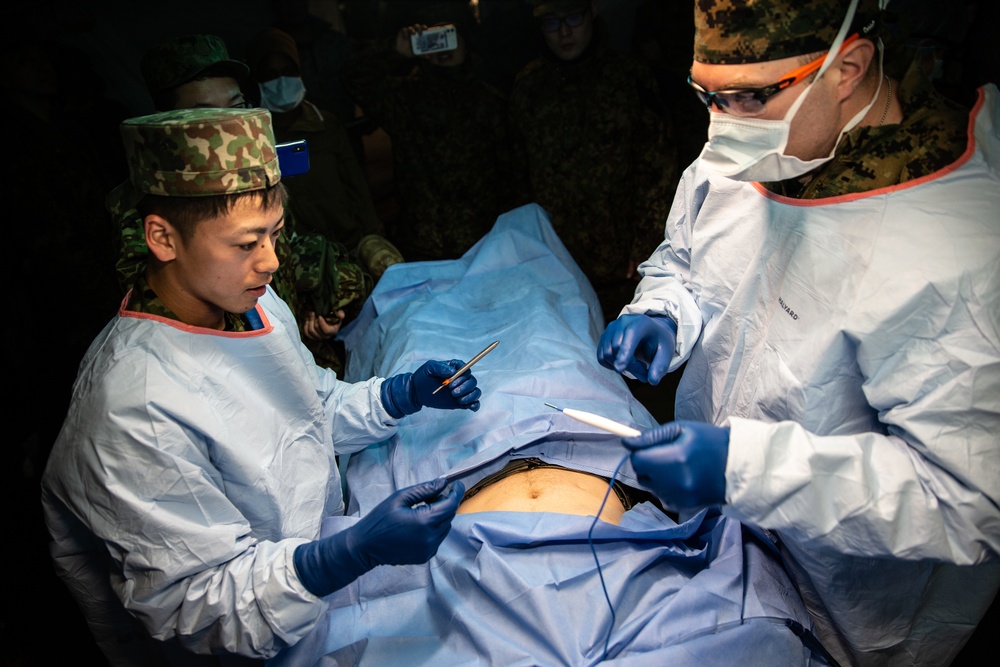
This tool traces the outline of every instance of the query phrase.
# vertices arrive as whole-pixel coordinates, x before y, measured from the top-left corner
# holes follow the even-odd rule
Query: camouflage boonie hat
[[[849,9],[850,0],[695,0],[695,28],[694,61],[709,64],[739,64],[764,62],[828,50],[834,41]],[[878,0],[859,0],[849,35],[858,31],[864,36],[872,36],[879,15]]]
[[[264,189],[281,181],[269,110],[263,109],[198,109],[175,110],[126,120],[120,126],[132,186],[140,192],[154,195],[195,197],[227,194]]]
[[[591,3],[590,0],[533,0],[533,16],[538,17],[546,14],[550,14],[575,11],[589,7]]]
[[[158,91],[171,88],[191,80],[209,67],[216,67],[222,76],[231,76],[238,80],[244,79],[250,72],[246,64],[230,58],[226,45],[221,38],[211,35],[188,35],[169,40],[149,50],[143,55],[140,67],[147,86],[150,91]]]

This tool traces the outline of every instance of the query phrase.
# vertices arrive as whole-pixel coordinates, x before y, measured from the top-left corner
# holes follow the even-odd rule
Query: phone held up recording
[[[283,178],[308,172],[310,166],[308,145],[306,140],[297,140],[284,143],[276,144],[276,148],[279,168]]]
[[[458,44],[456,25],[451,24],[445,24],[426,29],[422,32],[411,35],[411,46],[414,55],[423,55],[455,50]]]

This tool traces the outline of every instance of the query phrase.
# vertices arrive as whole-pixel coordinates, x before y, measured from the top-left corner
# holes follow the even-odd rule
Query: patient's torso
[[[596,516],[607,494],[607,498],[599,517],[608,523],[619,524],[625,508],[615,492],[608,493],[609,483],[597,476],[556,467],[543,467],[513,473],[490,483],[466,498],[459,507],[458,513],[469,513],[493,511],[552,512],[588,516]]]

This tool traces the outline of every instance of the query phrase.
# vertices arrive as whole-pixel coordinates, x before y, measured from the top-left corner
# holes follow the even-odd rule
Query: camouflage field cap
[[[221,76],[230,76],[238,80],[245,78],[249,72],[247,64],[231,59],[225,44],[221,38],[212,35],[194,34],[171,39],[152,48],[143,55],[140,67],[147,86],[152,92],[168,89],[191,80],[210,67],[215,67]]]
[[[538,17],[547,14],[554,14],[574,11],[588,8],[591,4],[591,0],[533,0],[533,16]]]
[[[194,197],[227,194],[264,189],[279,182],[280,175],[270,115],[266,109],[211,109],[200,108],[169,111],[125,120],[120,127],[132,186],[140,192],[154,195]]]
[[[740,64],[773,61],[795,56],[828,50],[834,41],[850,7],[850,0],[695,0],[695,27],[694,60],[708,64]],[[859,0],[850,34],[854,32],[871,35],[879,15],[878,0]]]

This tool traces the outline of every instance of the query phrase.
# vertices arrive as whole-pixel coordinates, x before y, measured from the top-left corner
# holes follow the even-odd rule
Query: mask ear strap
[[[884,46],[882,42],[881,38],[877,38],[876,46],[878,50],[879,64],[879,81],[875,92],[870,102],[855,115],[845,126],[841,132],[841,136],[859,124],[861,120],[865,117],[879,96],[882,84],[885,80],[883,65]]]
[[[851,0],[845,19],[841,26],[833,43],[827,53],[819,69],[814,76],[813,81],[807,85],[811,87],[815,81],[819,79],[839,54],[842,45],[847,37],[848,32],[853,22],[858,0]],[[787,111],[783,120],[790,122],[799,108],[804,102],[808,94],[808,90],[799,95]]]
[[[882,84],[885,79],[883,68],[883,61],[884,47],[881,38],[877,38],[877,46],[879,57],[879,82],[875,92],[870,102],[845,124],[841,131],[833,150],[830,155],[832,156],[835,152],[837,147],[845,134],[858,125],[868,113],[879,96]]]
[[[845,19],[840,28],[837,35],[816,75],[816,79],[820,77],[832,63],[839,53],[842,45],[853,22],[856,11],[858,0],[851,0]]]

